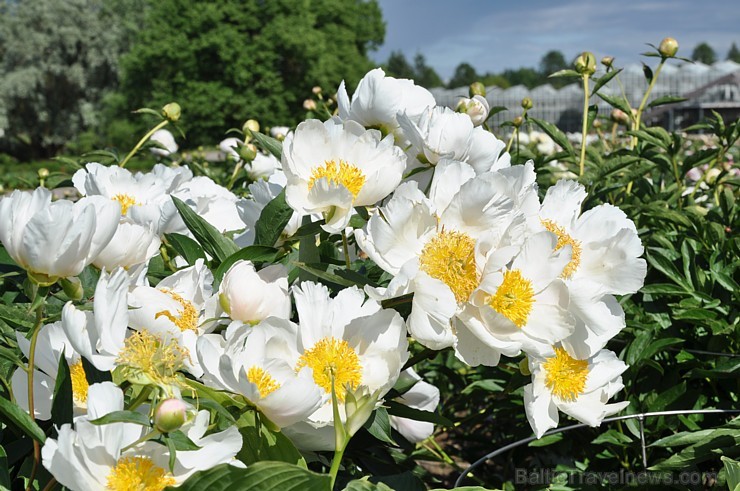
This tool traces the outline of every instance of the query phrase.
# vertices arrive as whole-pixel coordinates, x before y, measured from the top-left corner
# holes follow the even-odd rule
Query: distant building
[[[669,129],[685,128],[711,115],[712,110],[719,112],[727,121],[740,118],[740,64],[728,60],[715,63],[711,66],[700,63],[670,64],[664,65],[651,94],[649,102],[668,95],[685,97],[686,101],[653,108],[645,112],[643,119],[646,123],[660,124]],[[497,126],[521,113],[520,102],[525,97],[530,97],[535,105],[528,113],[532,116],[557,124],[563,131],[580,131],[583,102],[583,92],[580,81],[557,89],[548,84],[530,89],[520,85],[504,89],[493,87],[487,87],[487,99],[491,107],[504,106],[510,110],[493,115],[490,122]],[[638,107],[648,85],[641,65],[627,65],[619,75],[626,96],[633,108]],[[438,103],[454,108],[459,98],[467,96],[467,86],[456,89],[431,89]],[[615,97],[622,94],[616,79],[612,80],[598,92]],[[600,116],[608,117],[612,109],[610,105],[595,95],[589,102],[598,104]],[[597,72],[596,77],[602,76],[604,72]]]

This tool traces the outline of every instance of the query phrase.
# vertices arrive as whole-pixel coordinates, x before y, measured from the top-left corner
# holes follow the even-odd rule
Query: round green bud
[[[170,122],[176,122],[180,119],[181,113],[181,109],[180,105],[175,102],[172,102],[165,105],[162,109],[162,113],[165,118]]]
[[[531,375],[531,371],[530,371],[528,362],[528,358],[525,356],[519,363],[519,369],[521,374],[525,376],[529,376]]]
[[[69,277],[67,278],[63,278],[60,282],[63,290],[69,299],[74,300],[81,300],[83,297],[83,288],[80,280],[76,277]]]
[[[253,119],[248,119],[244,124],[242,128],[242,130],[245,135],[249,135],[250,132],[258,132],[260,131],[260,127],[259,122]]]
[[[158,404],[154,413],[154,425],[157,430],[163,433],[169,433],[177,430],[185,423],[187,416],[187,406],[181,399],[171,398],[163,401]]]
[[[513,119],[512,123],[514,127],[519,128],[523,123],[523,118],[520,116],[518,116]]]
[[[614,58],[613,56],[604,56],[601,60],[601,64],[608,68],[610,68],[613,66]]]
[[[669,37],[665,37],[661,42],[658,48],[660,55],[665,58],[669,58],[674,56],[677,52],[679,47],[678,43],[675,38]]]
[[[43,167],[39,169],[38,170],[37,172],[39,179],[44,179],[48,178],[50,173],[48,169]]]
[[[247,162],[251,162],[256,157],[257,153],[257,149],[254,144],[248,143],[249,144],[239,145],[238,152],[241,159]]]
[[[596,69],[596,62],[594,54],[590,52],[584,52],[577,57],[574,63],[575,70],[580,74],[590,76],[595,73]]]
[[[487,96],[486,95],[486,89],[484,85],[480,82],[473,82],[469,87],[469,95],[470,97],[474,97],[475,95],[479,95],[483,97]]]
[[[521,102],[521,107],[526,110],[530,110],[533,106],[533,102],[530,97],[525,97]]]

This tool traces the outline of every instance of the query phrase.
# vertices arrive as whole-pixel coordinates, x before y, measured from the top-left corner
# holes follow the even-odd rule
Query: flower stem
[[[585,159],[586,143],[588,119],[589,84],[589,74],[583,74],[584,102],[583,108],[582,129],[582,138],[580,158],[579,169],[579,176],[583,177],[585,168]]]
[[[509,152],[513,142],[515,138],[518,134],[519,129],[515,127],[514,130],[514,131],[508,141],[505,152]]]
[[[344,255],[346,268],[349,270],[351,269],[351,264],[349,252],[348,241],[346,233],[343,229],[341,233],[342,239],[343,251]]]
[[[146,134],[144,136],[129,153],[119,165],[122,169],[127,163],[138,151],[145,142],[148,141],[153,134],[160,129],[164,128],[169,122],[166,118],[154,127]]]
[[[661,61],[657,67],[654,75],[651,80],[638,108],[633,123],[633,131],[636,131],[640,129],[641,121],[641,117],[648,99],[654,87],[666,58],[662,58]],[[630,149],[635,147],[638,140],[637,136],[633,135]]]
[[[331,482],[330,489],[333,489],[335,484],[341,461],[349,439],[341,419],[339,412],[338,401],[335,389],[334,375],[332,372],[331,377],[331,389],[333,415],[335,434],[335,451],[330,470]]]
[[[28,380],[28,407],[31,418],[35,420],[34,391],[35,353],[39,333],[43,327],[43,301],[36,309],[36,322],[34,326],[29,348],[27,382]],[[33,483],[41,457],[40,446],[38,441],[33,438],[34,460],[27,490],[32,489]]]

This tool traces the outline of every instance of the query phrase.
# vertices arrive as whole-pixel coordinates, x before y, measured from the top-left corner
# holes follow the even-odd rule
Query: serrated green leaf
[[[331,476],[315,473],[294,465],[282,462],[263,461],[255,463],[244,469],[223,464],[208,470],[195,473],[182,484],[176,488],[168,487],[167,489],[173,491],[277,491],[326,491],[330,490]]]
[[[185,259],[190,266],[194,265],[197,259],[206,259],[205,253],[198,243],[190,237],[176,233],[169,234],[165,234],[166,240],[170,243],[177,253]]]
[[[293,211],[285,200],[285,190],[283,190],[264,207],[255,226],[255,245],[260,245],[272,247],[276,243],[292,216]]]
[[[187,227],[193,234],[198,242],[208,254],[222,262],[228,257],[238,251],[238,248],[234,242],[219,232],[216,228],[201,217],[185,203],[173,195],[172,199],[176,207]]]
[[[73,391],[70,369],[63,353],[58,362],[58,368],[53,395],[53,399],[51,411],[52,420],[57,427],[67,423],[72,423],[73,417]]]
[[[40,428],[27,412],[14,403],[0,396],[0,414],[13,426],[40,443],[44,444],[46,437],[44,431]]]
[[[631,118],[631,109],[629,103],[625,98],[621,96],[617,97],[611,96],[601,93],[597,93],[598,97],[599,97],[613,107],[621,110]]]

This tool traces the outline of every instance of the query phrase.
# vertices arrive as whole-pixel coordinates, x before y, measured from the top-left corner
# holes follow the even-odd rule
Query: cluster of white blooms
[[[207,434],[208,411],[193,411],[183,430],[200,449],[179,452],[173,468],[167,447],[143,438],[142,427],[131,423],[93,424],[92,420],[125,408],[123,391],[112,383],[88,385],[84,363],[135,385],[153,386],[162,396],[179,398],[189,379],[240,398],[259,411],[303,450],[331,450],[342,443],[336,435],[345,432],[351,437],[399,380],[412,389],[394,396],[402,404],[433,412],[439,401],[439,391],[404,366],[409,358],[408,336],[434,351],[449,348],[466,364],[494,366],[504,357],[527,356],[533,382],[524,388],[526,414],[537,437],[558,424],[558,410],[592,426],[628,404],[608,402],[622,386],[620,374],[628,367],[604,346],[625,326],[624,313],[614,296],[637,292],[647,270],[634,224],[617,208],[603,204],[581,214],[585,189],[574,181],[560,181],[540,199],[533,164],[512,165],[503,143],[482,126],[489,107],[467,99],[459,113],[436,105],[432,94],[410,81],[393,79],[377,68],[364,77],[350,100],[343,83],[338,92],[338,115],[326,121],[307,120],[291,132],[285,127],[281,159],[252,160],[250,196],[242,199],[205,176],[194,177],[189,168],[157,164],[151,172],[135,173],[90,162],[72,178],[82,200],[52,202],[50,191],[16,192],[0,201],[0,242],[35,283],[48,286],[60,280],[70,281],[91,264],[101,271],[90,310],[68,301],[58,322],[43,326],[35,347],[34,417],[49,420],[60,356],[66,358],[72,381],[75,420],[43,446],[43,463],[59,482],[72,489],[158,489],[178,484],[195,471],[234,460],[243,442],[236,428]],[[247,260],[234,261],[217,284],[206,256],[152,285],[146,267],[172,232],[192,236],[171,199],[181,200],[220,232],[231,234],[240,248],[254,243],[256,224],[265,206],[282,192],[294,213],[276,244],[288,248],[303,216],[319,222],[325,232],[353,237],[364,258],[369,258],[391,277],[383,287],[345,288],[332,297],[326,285],[309,281],[289,281],[290,263],[259,266]],[[433,424],[392,417],[391,425],[411,442],[420,442],[433,433]],[[19,368],[11,380],[18,404],[28,409],[28,371]],[[412,299],[407,319],[380,303],[400,295]],[[370,213],[364,228],[350,229],[351,219],[362,206]],[[238,162],[241,140],[223,141],[222,150]],[[28,356],[30,342],[19,333],[18,346]]]

